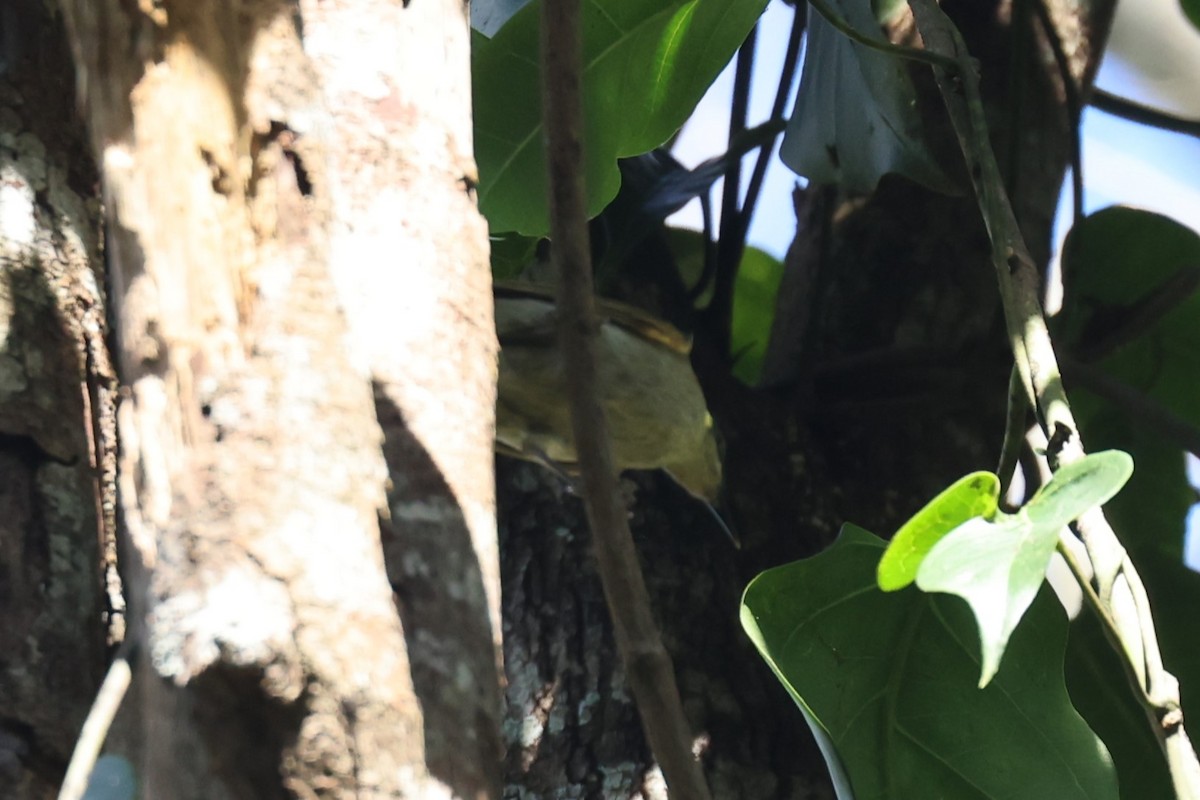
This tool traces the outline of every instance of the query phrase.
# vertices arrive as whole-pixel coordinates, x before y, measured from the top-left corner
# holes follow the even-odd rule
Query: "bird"
[[[721,492],[722,466],[715,426],[689,358],[691,341],[675,327],[632,305],[597,297],[598,329],[596,347],[598,393],[607,419],[614,460],[618,470],[663,470],[691,495],[712,507]],[[542,285],[497,281],[494,289],[496,326],[500,345],[496,429],[496,452],[556,467],[569,474],[577,472],[578,459],[573,438],[562,358],[556,335],[557,313],[552,290]]]

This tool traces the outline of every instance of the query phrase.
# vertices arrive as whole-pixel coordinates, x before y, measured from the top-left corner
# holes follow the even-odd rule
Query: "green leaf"
[[[1178,443],[1169,441],[1147,427],[1144,421],[1087,393],[1072,392],[1071,397],[1084,438],[1089,447],[1120,449],[1132,453],[1138,467],[1127,487],[1106,506],[1106,514],[1126,547],[1140,550],[1152,547],[1177,561],[1182,561],[1187,514],[1196,499],[1196,492],[1188,481],[1185,458]]]
[[[1194,27],[1200,30],[1200,0],[1180,0],[1180,6]]]
[[[903,10],[907,7],[907,0],[872,0],[871,5],[875,18],[880,25],[886,24]]]
[[[491,267],[494,278],[504,280],[516,278],[535,261],[538,239],[510,233],[490,237]]]
[[[1133,208],[1111,207],[1090,215],[1071,232],[1064,254],[1065,302],[1056,325],[1069,353],[1093,374],[1144,397],[1197,429],[1200,424],[1200,296],[1200,234],[1167,217]],[[1131,452],[1140,467],[1129,490],[1112,503],[1113,520],[1128,547],[1150,544],[1170,554],[1181,554],[1186,513],[1194,497],[1187,480],[1180,437],[1156,424],[1148,406],[1131,406],[1081,372],[1066,359],[1065,378],[1084,438],[1092,447],[1117,448]]]
[[[731,351],[734,358],[733,375],[751,387],[757,383],[767,351],[774,319],[776,298],[783,271],[783,264],[777,259],[756,247],[746,246],[736,275],[731,330]]]
[[[663,144],[686,120],[700,98],[743,41],[766,5],[766,0],[590,0],[583,7],[585,150],[589,215],[595,215],[614,197],[619,186],[618,158],[643,153]],[[538,22],[541,4],[535,1],[515,14],[492,39],[473,33],[473,78],[476,157],[480,174],[479,201],[493,231],[514,230],[529,236],[542,236],[548,229],[538,66]]]
[[[757,381],[767,350],[774,319],[776,296],[783,273],[783,263],[759,248],[746,246],[735,278],[733,313],[730,347],[734,358],[733,374],[744,383],[753,386]],[[684,284],[692,288],[703,273],[704,248],[703,237],[699,232],[667,227],[668,241]],[[707,304],[711,295],[711,290],[697,300],[699,306]]]
[[[1119,492],[1133,474],[1133,461],[1129,454],[1119,451],[1105,451],[1088,454],[1080,460],[1060,468],[1021,510],[1029,515],[1034,524],[1052,526],[1058,529],[1076,519],[1090,508],[1104,504]]]
[[[917,104],[918,97],[906,63],[897,58],[854,43],[839,32],[819,13],[811,13],[801,83],[794,110],[779,155],[792,170],[818,184],[837,183],[855,192],[869,193],[885,173],[897,173],[935,189],[949,192],[956,189],[939,165],[931,147],[926,141]],[[883,39],[870,5],[863,0],[828,0],[831,8],[859,32]],[[895,9],[885,2],[880,9],[883,14]]]
[[[995,474],[980,471],[963,477],[941,493],[904,524],[892,539],[878,567],[878,586],[885,591],[896,591],[914,582],[920,563],[941,538],[972,518],[979,517],[989,519],[997,512],[1000,482]]]
[[[702,234],[698,231],[667,226],[665,229],[668,245],[684,285],[692,290],[703,274],[705,247]],[[711,292],[711,287],[708,292],[697,299],[698,306],[707,303]]]
[[[917,584],[925,592],[944,592],[961,596],[970,606],[977,621],[983,656],[979,686],[986,686],[995,675],[1011,635],[1037,593],[1062,528],[1088,510],[1109,500],[1125,483],[1132,472],[1132,459],[1118,450],[1092,454],[1059,470],[1028,504],[1013,515],[997,513],[991,521],[980,517],[972,518],[939,540],[918,567]]]
[[[884,546],[880,539],[848,524],[832,547],[818,556],[769,570],[754,579],[745,592],[741,613],[744,629],[805,715],[833,772],[839,798],[940,798],[944,800],[1034,798],[1113,800],[1117,795],[1116,778],[1104,747],[1071,706],[1063,683],[1062,662],[1068,626],[1061,608],[1048,590],[1037,599],[1011,643],[1004,668],[987,689],[974,688],[979,661],[969,613],[959,602],[915,592],[885,594],[875,586],[876,567]]]
[[[1002,656],[1013,631],[1041,586],[1045,571],[1056,544],[1059,528],[1033,525],[1024,513],[1011,516],[1002,514],[991,522],[978,518],[967,522],[941,541],[923,562],[918,572],[917,584],[923,591],[955,594],[966,600],[975,616],[983,654],[979,683],[981,688],[987,685],[998,671]]]

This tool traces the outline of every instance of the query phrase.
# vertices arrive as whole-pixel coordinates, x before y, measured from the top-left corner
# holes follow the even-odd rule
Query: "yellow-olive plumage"
[[[721,464],[711,418],[688,356],[690,343],[676,328],[638,309],[615,301],[596,300],[600,325],[597,344],[598,385],[609,428],[615,462],[619,469],[664,469],[691,494],[710,503],[716,500],[721,485]],[[566,395],[562,359],[556,340],[556,314],[551,293],[534,285],[498,283],[495,291],[497,331],[501,347],[497,407],[497,451],[532,460],[549,459],[571,471],[577,462]]]

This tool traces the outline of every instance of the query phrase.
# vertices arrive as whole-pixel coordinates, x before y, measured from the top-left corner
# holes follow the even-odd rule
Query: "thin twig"
[[[715,347],[722,360],[728,360],[731,339],[733,295],[740,250],[736,243],[739,226],[741,198],[741,158],[729,163],[724,179],[717,247],[717,263],[713,295],[707,310],[708,326]],[[731,146],[746,130],[749,99],[758,28],[756,23],[737,53],[729,127],[729,142]]]
[[[806,26],[806,7],[798,2],[793,11],[794,16],[770,118],[771,121],[785,119],[786,104],[796,72],[803,32]],[[761,146],[738,217],[738,233],[741,251],[745,248],[747,235],[770,161],[774,151],[774,137],[770,142]]]
[[[76,744],[58,796],[58,800],[79,800],[87,790],[89,780],[111,725],[132,680],[131,662],[136,650],[127,638],[117,650],[86,719]]]
[[[717,237],[712,214],[711,185],[718,177],[723,177],[732,163],[739,162],[745,154],[756,148],[772,148],[776,137],[785,130],[786,121],[782,118],[773,118],[753,128],[746,129],[732,139],[726,152],[706,160],[684,174],[682,178],[671,176],[669,186],[664,190],[673,197],[671,205],[655,206],[655,213],[669,207],[672,213],[691,199],[687,196],[693,193],[700,200],[705,241],[703,270],[700,277],[688,292],[688,299],[694,301],[705,295],[717,274],[719,257]],[[678,205],[681,195],[689,198]]]
[[[682,709],[670,656],[664,647],[650,611],[650,602],[628,525],[626,509],[620,499],[606,419],[598,399],[596,368],[596,315],[594,305],[583,176],[580,0],[556,0],[542,4],[541,36],[543,104],[547,142],[551,235],[558,278],[559,334],[586,511],[592,532],[598,566],[614,629],[614,636],[652,753],[657,760],[673,798],[681,800],[710,800],[700,765],[691,752],[691,734]]]
[[[1134,122],[1172,132],[1196,137],[1200,137],[1200,120],[1182,118],[1169,113],[1096,88],[1090,96],[1089,104],[1102,111]]]
[[[1064,356],[1063,361],[1064,374],[1072,385],[1084,388],[1112,403],[1123,410],[1129,417],[1143,422],[1166,440],[1176,444],[1200,458],[1200,429],[1188,420],[1149,395],[1136,389],[1093,366]]]
[[[1025,97],[1028,81],[1026,71],[1023,66],[1026,62],[1025,55],[1029,50],[1029,42],[1031,35],[1029,5],[1036,0],[1013,0],[1009,26],[1008,61],[1008,84],[1006,94],[1007,129],[1009,133],[1006,166],[1005,185],[1010,197],[1018,197],[1022,157],[1024,153],[1023,140],[1020,134],[1024,130],[1025,108]]]
[[[926,49],[894,44],[883,39],[864,34],[843,18],[824,0],[809,0],[810,4],[837,30],[854,42],[874,50],[905,59],[953,70],[958,67],[954,59]]]
[[[688,291],[687,296],[689,301],[694,302],[704,295],[715,275],[717,260],[717,249],[714,237],[714,227],[710,189],[706,190],[699,197],[701,209],[703,246],[703,264],[701,274],[695,283]]]
[[[959,139],[991,242],[1011,344],[1023,384],[1049,440],[1048,457],[1055,468],[1083,458],[1084,450],[1059,374],[1056,357],[1039,301],[1038,272],[1018,226],[990,143],[975,66],[958,31],[933,0],[908,0],[926,48],[958,61],[953,69],[934,67],[934,76]],[[1138,574],[1099,508],[1087,512],[1076,524],[1093,570],[1095,595],[1107,613],[1101,616],[1123,646],[1118,650],[1141,679],[1135,681],[1134,691],[1154,709],[1155,731],[1162,744],[1178,797],[1188,800],[1200,799],[1200,762],[1186,741],[1176,679],[1162,667],[1152,615]],[[1114,613],[1126,599],[1131,600],[1131,614]]]
[[[774,149],[775,141],[783,128],[786,105],[797,66],[806,16],[802,6],[797,5],[770,118],[762,127],[772,126],[775,132],[761,147],[744,196],[739,200],[741,172],[740,159],[726,171],[717,255],[716,276],[713,298],[710,307],[719,337],[715,340],[723,358],[728,356],[734,289],[738,270],[746,248],[748,231]],[[757,32],[757,26],[739,52],[733,100],[731,105],[730,146],[744,136]]]
[[[1023,447],[1027,428],[1028,405],[1021,382],[1020,372],[1014,367],[1010,376],[1008,392],[1006,423],[1002,448],[996,473],[1001,482],[1000,497],[1006,497],[1015,472],[1021,451]]]
[[[1082,107],[1079,90],[1074,77],[1058,31],[1043,0],[1031,0],[1036,15],[1050,45],[1063,86],[1070,141],[1073,203],[1073,224],[1078,225],[1084,217],[1083,194],[1081,123]]]
[[[1120,350],[1151,331],[1182,304],[1192,299],[1200,285],[1200,264],[1187,264],[1177,269],[1152,289],[1120,306],[1103,309],[1094,315],[1085,328],[1074,353],[1081,362],[1096,362]]]

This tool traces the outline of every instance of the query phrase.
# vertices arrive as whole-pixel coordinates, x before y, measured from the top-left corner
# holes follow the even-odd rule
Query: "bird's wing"
[[[499,299],[539,301],[545,304],[543,309],[536,303],[521,303],[516,309],[505,314],[505,320],[498,319],[497,324],[501,347],[507,342],[518,343],[530,343],[548,340],[554,336],[555,316],[553,290],[541,284],[495,281],[494,286],[495,297]],[[597,313],[603,322],[611,322],[640,337],[656,343],[682,355],[687,355],[691,348],[691,340],[672,325],[637,307],[611,299],[598,297],[595,302]]]

